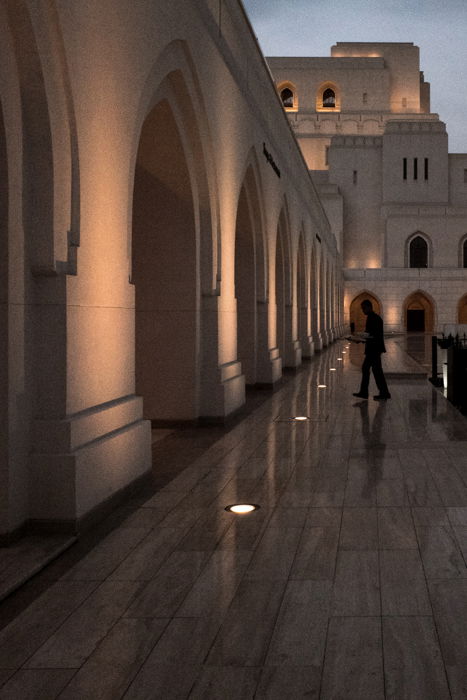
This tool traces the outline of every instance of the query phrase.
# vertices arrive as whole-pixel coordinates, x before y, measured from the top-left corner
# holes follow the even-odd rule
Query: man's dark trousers
[[[382,368],[381,361],[381,353],[366,353],[362,367],[362,376],[360,389],[359,393],[362,395],[368,395],[368,391],[370,375],[370,370],[372,370],[375,381],[381,396],[389,396],[389,391]]]

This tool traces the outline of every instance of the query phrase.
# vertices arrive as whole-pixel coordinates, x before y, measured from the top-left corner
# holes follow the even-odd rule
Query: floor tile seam
[[[24,666],[46,643],[54,634],[56,634],[75,612],[80,609],[99,587],[103,581],[101,580],[95,580],[96,585],[82,601],[56,626],[46,640],[40,644],[16,670],[18,670]],[[32,605],[34,605],[42,596],[46,595],[51,588],[57,583],[61,582],[63,579],[58,579],[49,587],[36,598],[27,607],[22,610],[0,630],[0,632],[7,630],[9,626],[14,624],[20,616],[26,613]]]
[[[280,601],[277,607],[276,613],[274,617],[274,621],[270,628],[270,632],[268,640],[264,647],[262,658],[262,662],[261,666],[264,666],[269,653],[269,652],[274,634],[284,602],[285,596],[288,586],[290,579],[288,576],[287,579],[283,579],[284,581],[284,585],[282,589],[282,594],[280,597]],[[295,553],[289,571],[289,575],[292,568],[292,564],[295,559],[298,546],[298,540],[297,545],[295,549]]]
[[[443,647],[441,641],[441,637],[435,612],[433,602],[432,595],[429,584],[430,580],[428,576],[423,558],[421,552],[419,535],[417,530],[413,510],[411,507],[411,517],[417,540],[419,557],[424,577],[425,587],[430,607],[432,613],[430,617],[432,620],[440,655],[443,665],[444,674],[447,686],[451,695],[451,686],[449,680]]]
[[[125,613],[136,596],[132,596],[126,607],[121,609],[120,613],[116,616],[114,621],[108,628],[104,636],[99,641],[92,651],[78,667],[57,667],[63,669],[76,669],[77,673],[97,650],[109,635],[116,625],[123,619],[156,619],[154,618],[136,618],[126,617]],[[39,652],[42,647],[59,631],[72,615],[85,605],[89,597],[69,616],[67,618],[58,629],[53,632],[41,646],[36,649],[36,650],[28,660],[24,662],[20,668],[23,670],[43,670],[50,670],[55,667],[43,667],[39,668],[26,666],[34,655]],[[97,586],[90,595],[93,595],[99,586]],[[159,619],[169,619],[171,618],[161,617]]]
[[[218,629],[211,642],[201,663],[202,666],[208,666],[207,661],[226,621],[235,599],[238,590],[240,586],[244,581],[244,576],[250,564],[254,554],[253,550],[248,563],[245,567],[244,574],[239,579],[233,593],[229,603],[223,612],[220,617],[221,621],[218,627]],[[174,613],[173,618],[177,618],[177,612],[189,594],[189,592],[180,605]],[[202,619],[203,616],[200,616],[196,619]],[[184,618],[180,615],[180,619]]]
[[[288,583],[291,581],[290,574],[293,568],[293,564],[294,564],[305,527],[306,517],[300,530],[300,536],[296,538],[296,543],[293,558],[292,556],[286,579],[280,579],[285,581],[285,585],[283,587],[282,593],[275,617],[274,622],[271,626],[271,630],[267,646],[265,643],[263,658],[263,665],[264,665],[269,653],[270,648],[281,610],[283,606],[285,595],[288,587]],[[248,569],[246,569],[245,574],[246,574]]]
[[[167,623],[164,627],[160,632],[153,644],[144,657],[144,659],[140,660],[140,664],[138,668],[128,674],[127,682],[123,690],[119,696],[119,700],[123,699],[133,682],[141,670],[170,623],[171,618],[151,618],[154,619],[166,619]],[[98,647],[95,648],[94,653],[97,651]],[[103,639],[99,645],[103,643]],[[92,654],[89,658],[87,659],[91,658]],[[59,700],[59,695],[57,699]]]
[[[442,480],[438,479],[439,473],[435,469],[433,465],[428,464],[428,469],[432,479],[438,491],[444,507],[446,508],[451,507],[445,503],[446,499],[443,497],[441,489],[437,482]],[[454,464],[452,464],[455,472],[466,489],[467,489],[467,485],[466,483],[456,468]]]

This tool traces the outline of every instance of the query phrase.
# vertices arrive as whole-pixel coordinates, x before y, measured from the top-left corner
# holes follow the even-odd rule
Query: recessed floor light
[[[292,418],[292,420],[297,421],[306,421],[310,419],[306,416],[296,416]]]
[[[326,385],[324,384],[318,384],[318,388],[326,388]]]
[[[224,510],[232,512],[236,514],[245,514],[251,512],[260,508],[260,506],[255,504],[231,504],[233,505],[226,506]]]
[[[336,371],[336,368],[330,368],[330,371]]]
[[[342,354],[346,354],[346,351],[344,350],[343,349]]]
[[[343,361],[343,358],[337,358],[337,361]]]

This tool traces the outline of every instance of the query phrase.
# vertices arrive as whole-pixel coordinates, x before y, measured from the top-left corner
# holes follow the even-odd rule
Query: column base
[[[142,419],[142,397],[130,396],[95,407],[62,419],[52,420],[36,420],[34,427],[34,452],[30,459],[30,519],[36,523],[68,524],[68,529],[79,529],[80,522],[150,471],[152,465],[151,452],[151,426],[149,421]]]
[[[302,345],[302,360],[308,361],[312,358],[315,352],[314,343],[312,336],[308,336],[304,341]]]

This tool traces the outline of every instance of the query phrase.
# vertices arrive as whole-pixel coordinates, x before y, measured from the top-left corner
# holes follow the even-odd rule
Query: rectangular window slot
[[[428,158],[425,158],[424,161],[424,179],[427,181],[429,178],[429,169]]]
[[[328,165],[329,163],[329,146],[326,146],[325,149],[325,165]]]
[[[368,98],[368,94],[365,92],[364,91],[362,98],[362,100],[363,104],[367,104]]]
[[[418,158],[414,158],[413,161],[413,176],[414,180],[417,180],[418,178]]]
[[[467,169],[464,169],[464,183],[467,183]]]
[[[406,180],[407,180],[407,158],[403,158],[403,179]]]
[[[353,173],[353,184],[357,184],[358,180],[358,171],[354,170]]]

